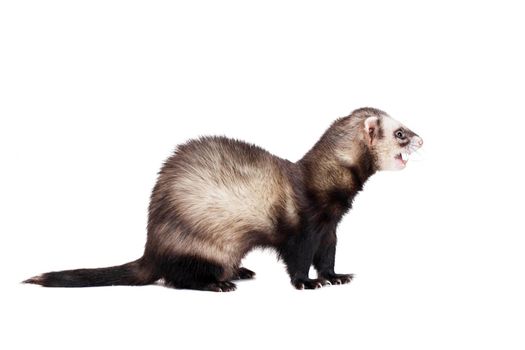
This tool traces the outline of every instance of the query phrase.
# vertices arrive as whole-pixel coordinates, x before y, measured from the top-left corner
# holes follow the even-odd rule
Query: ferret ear
[[[374,116],[367,118],[364,123],[364,127],[366,135],[370,145],[371,145],[378,134],[379,122],[378,117]]]

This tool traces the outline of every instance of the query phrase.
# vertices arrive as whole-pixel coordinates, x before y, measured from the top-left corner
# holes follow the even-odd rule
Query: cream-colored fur
[[[255,161],[239,160],[238,149],[217,141],[208,141],[199,148],[199,153],[193,155],[196,159],[190,159],[174,171],[170,192],[170,201],[181,219],[183,225],[174,232],[169,232],[164,248],[175,253],[198,256],[225,266],[234,269],[251,246],[247,242],[257,240],[256,235],[263,235],[264,239],[271,242],[279,239],[274,236],[276,222],[275,213],[276,207],[280,206],[288,214],[288,220],[298,221],[291,185],[282,173],[283,170],[270,155],[265,153]],[[192,233],[183,232],[184,227],[190,228]]]
[[[372,146],[377,159],[378,170],[400,170],[406,167],[394,158],[401,152],[410,153],[418,149],[422,144],[422,139],[418,136],[417,136],[404,125],[386,114],[381,116],[380,121],[383,137],[375,139],[372,143]],[[404,130],[407,135],[407,141],[401,141],[394,136],[395,131],[401,128]],[[402,146],[402,144],[408,142],[408,146]]]

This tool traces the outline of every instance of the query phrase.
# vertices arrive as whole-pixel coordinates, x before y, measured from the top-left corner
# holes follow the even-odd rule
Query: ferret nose
[[[417,136],[415,138],[415,144],[419,146],[420,148],[423,144],[423,139],[421,137]]]

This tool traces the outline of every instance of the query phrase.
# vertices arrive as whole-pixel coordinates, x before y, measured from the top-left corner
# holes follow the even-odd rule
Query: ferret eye
[[[405,139],[406,137],[403,131],[401,130],[397,130],[395,133],[395,137],[401,139]]]

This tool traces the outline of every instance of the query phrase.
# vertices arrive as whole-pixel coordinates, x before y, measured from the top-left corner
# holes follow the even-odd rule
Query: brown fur
[[[385,114],[377,109],[364,108],[334,122],[315,146],[299,163],[293,163],[277,157],[254,145],[222,137],[205,137],[179,146],[175,153],[164,165],[151,198],[147,251],[151,251],[153,255],[165,254],[190,255],[225,266],[224,279],[229,279],[235,272],[245,254],[256,246],[277,246],[285,240],[277,226],[282,219],[291,226],[296,226],[300,219],[298,213],[303,210],[301,200],[301,187],[320,196],[315,199],[321,202],[329,202],[332,188],[346,188],[355,193],[362,188],[364,181],[375,171],[372,156],[368,151],[359,124],[367,116]],[[354,160],[343,158],[349,163],[342,167],[338,152],[343,152]],[[342,216],[346,210],[337,206],[332,209]],[[347,166],[354,165],[355,171],[349,171]],[[366,169],[361,169],[359,163],[367,164]],[[164,218],[166,212],[172,213]]]
[[[149,208],[148,235],[144,256],[135,262],[112,268],[75,270],[50,273],[31,279],[26,282],[52,286],[78,286],[120,284],[146,284],[161,278],[175,287],[211,290],[235,290],[232,279],[253,277],[254,272],[240,267],[241,259],[252,249],[259,246],[276,248],[286,265],[294,285],[298,288],[314,288],[326,282],[341,283],[349,282],[352,275],[337,275],[333,270],[336,240],[335,228],[342,217],[351,206],[353,198],[372,174],[381,169],[383,163],[393,162],[399,143],[392,134],[397,123],[379,109],[363,108],[335,121],[310,151],[299,161],[295,163],[277,157],[254,145],[222,137],[204,137],[179,146],[162,168],[152,194]],[[308,279],[308,271],[312,262],[319,272],[320,280]],[[368,117],[376,124],[369,130],[365,130],[365,121]],[[383,121],[389,130],[383,130]],[[411,137],[416,135],[405,129]],[[127,276],[120,279],[117,273]]]
[[[281,239],[274,230],[277,217],[281,215],[293,222],[297,221],[296,205],[294,201],[292,186],[286,172],[286,168],[296,168],[294,164],[276,157],[256,146],[222,137],[209,137],[192,141],[179,147],[162,169],[151,199],[147,250],[154,251],[154,255],[174,253],[199,257],[226,267],[225,278],[234,273],[242,258],[255,245],[276,245]],[[171,224],[177,222],[176,228]]]

